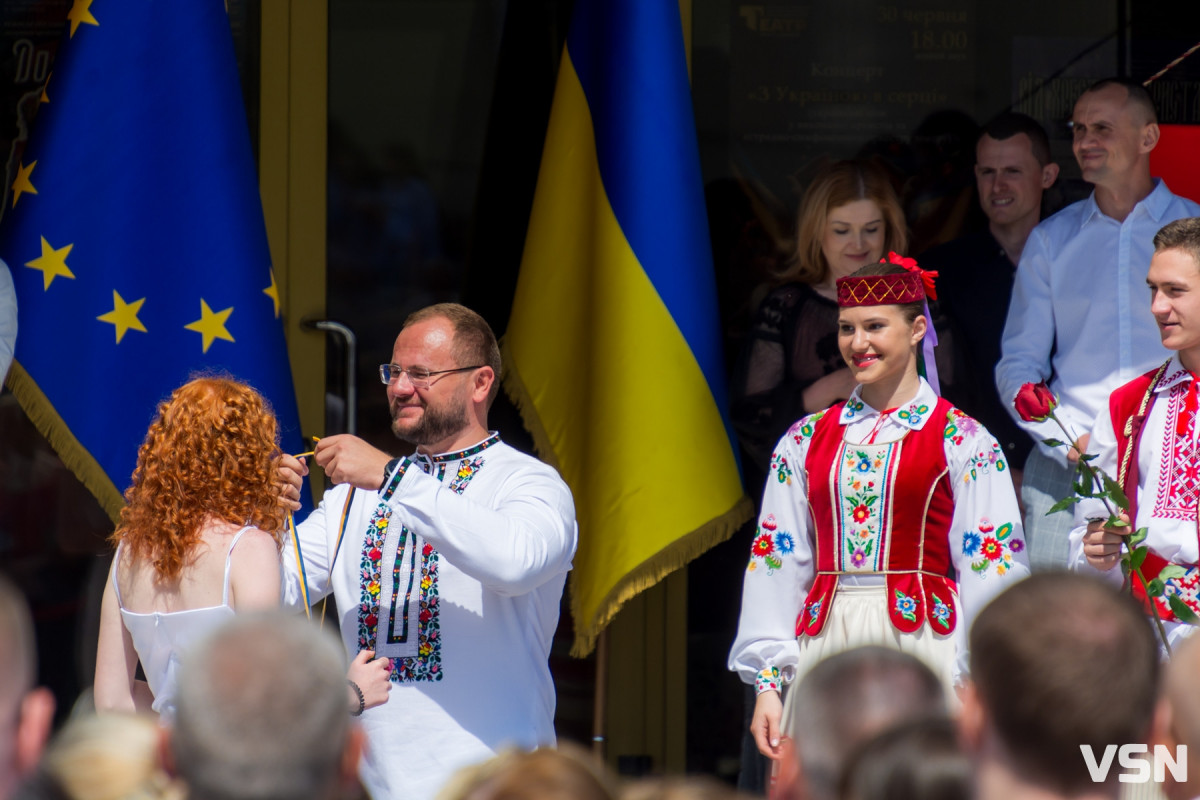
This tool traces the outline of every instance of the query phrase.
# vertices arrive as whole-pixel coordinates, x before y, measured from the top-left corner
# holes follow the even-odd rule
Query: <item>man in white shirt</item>
[[[1073,204],[1039,224],[1028,238],[1019,263],[996,371],[997,389],[1016,419],[1011,403],[1023,383],[1047,381],[1061,402],[1056,412],[1083,449],[1087,447],[1089,430],[1112,390],[1166,358],[1156,327],[1141,305],[1153,234],[1171,220],[1200,215],[1200,205],[1171,194],[1163,182],[1150,177],[1149,155],[1158,142],[1159,131],[1151,98],[1141,85],[1115,78],[1095,83],[1077,100],[1072,117],[1073,149],[1084,179],[1096,186],[1090,198]],[[1069,513],[1045,515],[1051,504],[1070,494],[1075,464],[1073,452],[1038,444],[1027,459],[1022,490],[1031,565],[1035,571],[1066,567],[1072,518]],[[1036,440],[1065,437],[1053,422],[1021,423]]]
[[[1174,595],[1200,615],[1200,554],[1197,536],[1197,507],[1200,496],[1200,427],[1197,423],[1198,395],[1197,375],[1200,370],[1200,218],[1187,218],[1168,223],[1154,238],[1155,251],[1146,280],[1150,288],[1152,317],[1161,332],[1162,345],[1176,353],[1165,363],[1115,390],[1091,433],[1092,450],[1098,454],[1093,464],[1121,483],[1131,503],[1132,526],[1108,527],[1106,510],[1097,499],[1081,501],[1075,511],[1075,529],[1071,535],[1071,564],[1074,569],[1099,575],[1119,587],[1126,581],[1119,564],[1123,542],[1131,531],[1146,527],[1145,545],[1149,551],[1140,568],[1146,583],[1158,578],[1166,584],[1166,594],[1154,600],[1166,636],[1173,645],[1196,629],[1177,619],[1165,596]],[[1135,582],[1134,593],[1142,596],[1140,581]]]
[[[438,304],[409,315],[396,341],[391,364],[380,365],[396,436],[416,446],[415,453],[396,459],[351,435],[327,436],[316,445],[314,458],[335,485],[298,529],[304,567],[303,582],[295,558],[287,558],[286,603],[313,602],[332,592],[337,600],[343,642],[350,655],[367,649],[392,662],[390,700],[361,714],[368,745],[360,776],[374,800],[417,800],[434,796],[457,768],[487,759],[503,746],[530,748],[554,744],[555,689],[547,662],[566,577],[577,543],[577,530],[571,492],[553,468],[504,444],[487,426],[487,411],[498,390],[500,355],[493,332],[478,314],[457,304]]]

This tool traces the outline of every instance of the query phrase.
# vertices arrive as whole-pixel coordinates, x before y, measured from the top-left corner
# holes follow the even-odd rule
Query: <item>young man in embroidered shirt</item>
[[[306,581],[302,585],[295,559],[287,557],[286,603],[312,602],[331,593],[336,597],[345,648],[351,655],[365,649],[393,661],[390,701],[361,716],[369,745],[360,776],[374,800],[431,798],[458,767],[488,759],[502,745],[530,748],[554,744],[555,689],[547,663],[564,585],[576,546],[577,530],[571,493],[554,469],[504,444],[487,426],[487,411],[498,390],[500,354],[492,330],[478,314],[457,304],[437,304],[409,315],[396,341],[391,364],[380,365],[396,435],[417,449],[398,459],[349,434],[320,439],[313,456],[335,486],[298,530]],[[285,464],[302,473],[305,467],[285,459]]]
[[[1146,582],[1162,576],[1169,594],[1176,594],[1195,611],[1200,612],[1197,596],[1200,578],[1197,526],[1197,500],[1200,495],[1200,427],[1197,423],[1197,376],[1200,372],[1200,218],[1186,218],[1165,225],[1154,238],[1154,252],[1146,279],[1150,292],[1150,309],[1166,348],[1176,352],[1165,363],[1115,390],[1093,428],[1090,451],[1099,454],[1094,464],[1121,483],[1131,502],[1132,526],[1106,527],[1107,511],[1095,500],[1081,502],[1076,508],[1071,555],[1073,568],[1096,573],[1118,586],[1125,581],[1119,565],[1122,542],[1130,532],[1143,527],[1149,529],[1145,543],[1150,551],[1141,569]],[[1164,596],[1154,600],[1171,642],[1196,630],[1177,620]],[[1140,584],[1133,589],[1141,596]]]
[[[995,373],[997,387],[1010,415],[1038,441],[1063,437],[1053,422],[1029,423],[1020,421],[1011,404],[1022,384],[1046,381],[1060,400],[1056,412],[1087,451],[1087,433],[1112,390],[1167,358],[1150,318],[1140,311],[1152,235],[1171,220],[1200,215],[1200,205],[1173,195],[1162,181],[1151,177],[1148,157],[1158,142],[1159,130],[1151,97],[1141,85],[1120,78],[1097,82],[1079,97],[1072,116],[1073,150],[1084,180],[1096,187],[1090,197],[1071,205],[1034,227],[1022,251],[1001,343],[1002,354]],[[1051,505],[1070,493],[1075,464],[1064,449],[1037,444],[1026,461],[1021,490],[1032,569],[1061,569],[1067,564],[1071,521],[1069,514],[1045,514]]]

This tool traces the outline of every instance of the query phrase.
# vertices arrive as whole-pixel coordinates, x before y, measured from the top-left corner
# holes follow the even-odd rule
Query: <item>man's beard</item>
[[[466,401],[461,398],[452,398],[442,407],[426,405],[420,418],[414,426],[405,430],[401,428],[401,422],[393,411],[392,431],[400,439],[416,446],[428,446],[446,440],[468,427]]]

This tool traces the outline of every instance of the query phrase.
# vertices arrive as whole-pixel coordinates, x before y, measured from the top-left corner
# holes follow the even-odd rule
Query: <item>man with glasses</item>
[[[552,468],[504,444],[487,426],[487,410],[497,393],[501,359],[494,334],[480,315],[458,304],[438,304],[410,314],[396,340],[391,363],[380,366],[396,436],[416,447],[415,452],[397,459],[350,435],[329,436],[318,443],[313,457],[335,485],[297,530],[303,569],[289,556],[286,602],[297,605],[335,595],[346,652],[373,651],[375,657],[392,659],[390,700],[361,715],[369,744],[360,777],[375,800],[433,797],[456,768],[488,758],[504,744],[528,748],[554,744],[555,691],[547,660],[565,583],[578,536],[571,492]],[[289,463],[299,474],[307,471],[298,461]]]

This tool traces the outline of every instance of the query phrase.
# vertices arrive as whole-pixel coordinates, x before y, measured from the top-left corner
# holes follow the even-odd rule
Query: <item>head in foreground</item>
[[[190,652],[181,667],[178,706],[168,748],[174,771],[185,781],[191,800],[327,800],[337,795],[355,776],[363,741],[361,729],[347,715],[345,669],[341,644],[303,618],[281,612],[240,614]]]
[[[791,716],[783,722],[785,732],[791,739],[794,752],[785,756],[780,768],[779,787],[783,798],[825,800],[836,797],[839,779],[847,761],[856,748],[876,734],[903,721],[946,715],[945,691],[939,679],[929,667],[912,655],[883,646],[864,646],[841,652],[822,660],[793,687],[794,696],[790,704]]]
[[[971,679],[964,692],[961,722],[964,744],[974,757],[979,780],[1013,780],[1065,797],[1098,789],[1080,747],[1089,745],[1098,760],[1109,746],[1148,742],[1160,671],[1155,635],[1142,609],[1127,595],[1092,577],[1070,572],[1038,573],[1006,589],[978,614],[969,633]],[[1110,771],[1114,787],[1118,770]]]

